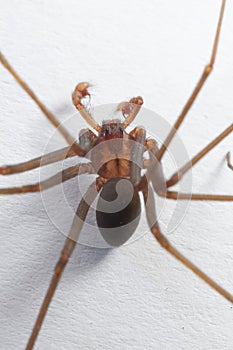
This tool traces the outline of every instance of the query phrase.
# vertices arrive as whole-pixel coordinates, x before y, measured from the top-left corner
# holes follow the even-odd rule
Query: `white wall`
[[[71,92],[77,82],[87,80],[93,84],[93,104],[115,103],[138,94],[143,95],[146,107],[164,117],[168,122],[173,123],[199,77],[209,57],[221,1],[184,0],[143,2],[137,0],[112,2],[106,1],[15,1],[2,2],[0,26],[1,49],[9,60],[61,122],[74,111],[70,101]],[[233,336],[232,331],[233,314],[232,305],[165,252],[148,233],[135,242],[114,250],[101,249],[79,245],[73,255],[53,300],[36,345],[35,349],[199,349],[232,349]],[[24,349],[64,241],[64,236],[48,218],[40,194],[1,196],[0,293],[1,312],[0,349]],[[181,224],[168,236],[174,245],[225,288],[233,293],[233,273],[232,264],[233,240],[232,203],[191,202]],[[180,135],[190,156],[194,155],[232,122],[233,108],[233,39],[232,2],[228,1],[215,70],[180,130]],[[48,141],[53,134],[53,128],[41,113],[4,69],[0,67],[1,89],[0,164],[16,163],[42,154]],[[232,134],[193,170],[193,192],[233,194],[233,174],[226,166],[224,158],[227,151],[232,149]],[[0,178],[1,187],[21,185],[38,181],[39,171]],[[67,197],[75,206],[79,199],[74,180],[65,186]],[[138,121],[156,135],[159,126],[142,116]],[[61,222],[68,229],[71,223],[62,212],[62,203],[54,199]],[[166,232],[166,215],[170,216],[175,204],[170,202],[163,211],[162,226]],[[65,144],[58,137],[52,146],[55,150]],[[137,230],[139,234],[147,229],[144,221]],[[55,189],[49,192],[49,207],[51,203]],[[165,168],[169,170],[168,158],[164,158]],[[78,120],[78,128],[84,125]],[[48,176],[50,168],[43,175]]]

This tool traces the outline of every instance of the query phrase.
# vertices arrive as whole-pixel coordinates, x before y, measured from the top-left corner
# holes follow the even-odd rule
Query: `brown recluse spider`
[[[97,135],[88,129],[81,130],[78,143],[58,121],[20,77],[0,52],[0,61],[32,99],[55,127],[58,129],[70,146],[24,163],[0,167],[0,175],[8,175],[26,171],[77,155],[88,159],[89,163],[82,163],[65,169],[60,173],[42,182],[26,186],[0,189],[2,195],[42,191],[81,174],[87,173],[98,174],[96,181],[92,183],[79,203],[69,234],[56,266],[52,279],[27,345],[25,349],[30,350],[34,345],[50,303],[64,269],[75,247],[79,235],[89,209],[96,196],[100,193],[96,210],[97,224],[104,238],[110,245],[115,246],[123,244],[134,232],[138,224],[141,209],[139,195],[140,190],[144,199],[148,224],[152,233],[160,245],[225,298],[233,304],[233,296],[210,278],[172,246],[162,233],[157,222],[153,190],[160,196],[176,200],[181,199],[219,201],[233,201],[233,195],[218,195],[183,193],[168,190],[169,188],[178,183],[185,173],[227,136],[233,131],[233,123],[186,164],[182,167],[168,180],[164,180],[161,161],[166,150],[194,102],[197,96],[213,68],[215,60],[226,0],[222,0],[221,10],[210,60],[204,69],[200,78],[174,125],[161,147],[159,149],[155,140],[146,138],[146,131],[142,128],[137,127],[127,134],[126,128],[133,122],[143,103],[143,99],[139,96],[132,99],[128,102],[121,102],[118,107],[125,119],[122,121],[117,119],[105,121],[100,127],[82,103],[82,99],[89,96],[88,83],[84,82],[77,85],[72,96],[74,105],[90,126],[96,131]],[[131,198],[121,210],[106,212],[103,207],[106,202],[115,201],[117,192],[117,186],[124,182],[125,199]],[[227,156],[227,166],[233,170],[229,152]],[[149,152],[149,160],[144,159],[144,152]],[[146,173],[142,176],[141,169],[146,167]]]

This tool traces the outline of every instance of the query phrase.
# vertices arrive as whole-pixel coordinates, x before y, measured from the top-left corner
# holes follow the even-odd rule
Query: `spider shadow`
[[[77,277],[84,274],[88,273],[89,271],[98,267],[98,263],[99,265],[111,251],[112,252],[113,248],[101,248],[91,247],[80,244],[78,244],[74,253],[71,260],[69,270],[67,273],[66,279],[69,279],[74,277],[74,272]]]

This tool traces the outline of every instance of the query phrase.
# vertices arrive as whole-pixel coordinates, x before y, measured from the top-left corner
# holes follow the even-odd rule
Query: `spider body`
[[[161,247],[178,260],[227,300],[233,303],[233,295],[227,291],[201,270],[173,246],[162,232],[158,222],[154,198],[154,192],[160,196],[176,200],[188,200],[233,201],[233,195],[190,193],[184,193],[168,190],[179,181],[185,173],[233,131],[232,123],[188,162],[176,171],[173,176],[166,180],[163,175],[161,160],[176,132],[179,128],[212,70],[214,65],[226,0],[222,0],[221,8],[211,57],[186,103],[160,148],[154,139],[146,139],[146,133],[144,129],[139,127],[127,134],[126,129],[135,118],[143,102],[140,96],[132,98],[129,102],[123,102],[118,105],[118,110],[122,112],[124,123],[119,120],[105,121],[100,127],[82,103],[82,99],[89,97],[88,82],[83,82],[77,85],[72,96],[74,105],[81,115],[94,130],[98,132],[98,136],[89,129],[81,130],[78,143],[73,137],[59,122],[55,116],[50,112],[8,62],[0,52],[0,61],[32,99],[52,124],[56,127],[67,142],[69,146],[23,163],[12,165],[0,166],[0,175],[8,175],[30,170],[72,157],[76,155],[87,158],[89,163],[84,162],[68,168],[44,181],[19,187],[0,188],[0,195],[6,195],[42,191],[82,174],[86,173],[97,174],[96,180],[91,184],[78,205],[71,227],[57,263],[47,292],[25,350],[31,350],[34,345],[51,301],[66,265],[73,252],[87,216],[88,211],[94,200],[99,195],[96,211],[97,223],[103,237],[110,245],[117,246],[129,239],[137,227],[140,218],[141,208],[139,194],[140,190],[143,196],[147,221],[151,232]],[[233,169],[230,159],[230,154],[227,155],[228,168]],[[149,159],[145,159],[144,154],[147,150],[149,154]],[[145,167],[145,174],[140,173]]]
[[[145,140],[145,131],[140,128],[136,128],[128,134],[126,131],[124,125],[119,119],[103,121],[97,136],[89,129],[80,131],[79,144],[88,152],[86,156],[90,160],[95,171],[99,176],[96,182],[97,190],[101,192],[97,204],[96,217],[98,226],[102,235],[106,242],[113,246],[118,246],[126,242],[136,230],[140,219],[141,207],[139,195],[131,179],[132,173],[138,170],[138,175],[141,168],[144,145],[138,153],[138,146],[140,147]],[[132,160],[135,154],[136,153],[138,164],[133,164]],[[141,132],[144,138],[139,139],[139,143],[134,144]],[[125,102],[124,108],[127,106]]]

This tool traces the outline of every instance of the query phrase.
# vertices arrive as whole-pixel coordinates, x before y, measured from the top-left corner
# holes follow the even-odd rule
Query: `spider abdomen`
[[[139,195],[135,189],[131,181],[125,178],[118,177],[110,179],[107,183],[105,183],[101,191],[97,204],[96,213],[97,223],[101,233],[106,242],[113,246],[117,246],[121,245],[129,239],[135,231],[138,225],[140,219],[141,207]]]

